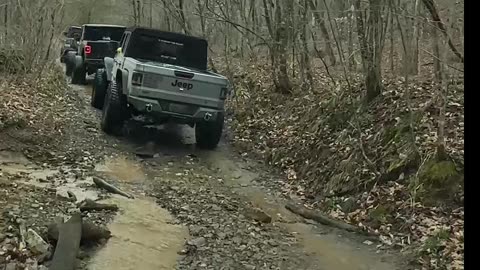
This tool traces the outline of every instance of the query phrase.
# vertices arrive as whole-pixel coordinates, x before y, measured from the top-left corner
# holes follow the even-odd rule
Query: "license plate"
[[[184,114],[192,114],[192,110],[191,106],[180,104],[170,104],[169,110],[172,112]]]

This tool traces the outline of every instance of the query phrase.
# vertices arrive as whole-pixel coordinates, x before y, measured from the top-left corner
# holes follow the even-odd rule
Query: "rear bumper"
[[[102,59],[85,59],[85,61],[84,63],[88,73],[94,73],[97,69],[102,68],[104,68],[104,60]]]
[[[219,113],[223,113],[223,109],[218,109],[198,106],[192,105],[184,105],[190,108],[189,113],[181,112],[176,112],[169,110],[164,109],[168,106],[169,108],[171,104],[179,104],[170,101],[164,100],[160,100],[151,99],[140,97],[134,97],[130,96],[128,99],[128,103],[135,108],[135,110],[143,114],[149,115],[155,118],[171,118],[176,119],[182,122],[196,122],[205,121],[206,118],[209,121],[215,121],[217,118]]]

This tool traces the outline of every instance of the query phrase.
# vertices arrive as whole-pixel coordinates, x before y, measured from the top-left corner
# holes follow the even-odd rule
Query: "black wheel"
[[[80,65],[82,66],[75,67],[73,70],[72,78],[71,83],[73,84],[82,85],[86,84],[86,70],[84,65]]]
[[[216,120],[211,122],[200,122],[195,125],[195,130],[196,142],[198,147],[204,149],[215,149],[219,142],[222,134],[224,122],[224,113],[219,113]]]
[[[108,83],[106,73],[104,69],[97,69],[94,80],[92,88],[91,99],[91,104],[94,108],[101,109],[102,109],[105,101],[105,97],[107,89]]]
[[[119,87],[115,81],[111,81],[108,87],[104,102],[102,114],[101,125],[102,130],[106,133],[112,135],[123,126],[123,124],[126,119],[126,101],[122,96]]]
[[[75,55],[68,52],[64,55],[64,60],[66,71],[66,73],[65,71],[66,76],[71,77],[73,72],[74,66]]]
[[[66,70],[65,75],[69,77],[71,77],[73,72],[73,65],[72,61],[69,60],[71,59],[66,58],[65,61],[65,68]]]

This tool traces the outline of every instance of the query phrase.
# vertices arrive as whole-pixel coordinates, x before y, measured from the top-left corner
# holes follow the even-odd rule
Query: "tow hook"
[[[145,107],[147,112],[151,112],[153,108],[153,105],[149,103],[148,105],[147,103]]]
[[[204,116],[204,120],[207,121],[209,121],[213,115],[211,113],[207,112],[206,112]]]

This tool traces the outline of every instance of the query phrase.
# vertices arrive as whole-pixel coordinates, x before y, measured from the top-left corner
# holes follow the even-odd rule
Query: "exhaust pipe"
[[[147,106],[145,107],[147,112],[151,112],[153,108],[153,105],[149,103],[150,104],[145,105]]]
[[[204,120],[207,121],[209,121],[213,115],[211,113],[207,112],[206,112],[204,116]]]

